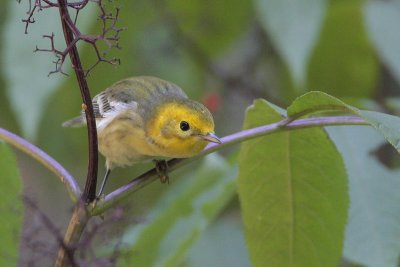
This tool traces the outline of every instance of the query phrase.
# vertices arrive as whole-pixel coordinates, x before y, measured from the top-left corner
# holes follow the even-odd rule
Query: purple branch
[[[64,183],[72,200],[75,202],[77,201],[81,194],[81,190],[79,186],[73,176],[66,170],[53,158],[37,147],[26,140],[0,127],[0,138],[6,142],[11,145],[35,159],[39,162],[49,170],[59,177],[62,183]]]
[[[194,157],[185,159],[172,159],[168,161],[168,168],[170,172],[195,160],[196,159],[221,149],[225,147],[262,136],[279,132],[314,127],[342,125],[369,125],[364,120],[356,116],[336,116],[334,117],[324,117],[300,119],[283,124],[285,120],[275,123],[258,127],[245,130],[221,138],[222,144],[210,144],[198,155]],[[158,179],[158,175],[156,169],[152,169],[147,172],[135,178],[130,182],[105,196],[105,198],[99,201],[91,212],[92,215],[98,215],[125,198],[129,195],[154,181]]]

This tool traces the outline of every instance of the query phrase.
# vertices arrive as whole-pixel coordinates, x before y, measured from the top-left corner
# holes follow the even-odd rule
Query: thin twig
[[[29,25],[35,23],[35,18],[34,20],[33,16],[36,10],[40,11],[44,9],[53,8],[53,7],[58,8],[59,6],[58,4],[49,0],[29,0],[29,7],[27,13],[28,17],[26,19],[22,19],[22,22],[26,23],[25,24],[25,34],[27,34]],[[87,5],[90,0],[82,0],[84,1],[68,3],[68,7],[72,8],[78,11],[82,9]],[[19,2],[20,4],[20,0],[16,0]],[[44,2],[45,4],[41,3]]]
[[[73,176],[61,165],[53,158],[47,154],[42,150],[26,140],[0,127],[0,138],[9,144],[21,151],[32,157],[57,176],[66,187],[70,197],[74,203],[79,199],[81,194],[81,190],[79,186]]]
[[[221,138],[222,144],[210,144],[198,155],[194,157],[185,159],[173,159],[168,161],[168,170],[172,171],[189,163],[201,157],[231,145],[235,144],[258,137],[279,132],[315,127],[339,125],[369,125],[364,120],[356,116],[336,116],[334,117],[324,117],[300,119],[284,125],[280,122],[275,123],[241,131],[225,137]],[[155,168],[135,178],[130,182],[107,195],[96,203],[96,205],[91,212],[91,215],[99,215],[134,192],[158,179],[158,174]]]
[[[105,62],[112,65],[120,65],[120,60],[114,57],[110,59],[107,56],[112,49],[120,49],[119,43],[120,33],[126,29],[117,27],[117,23],[119,19],[120,10],[117,6],[114,12],[107,12],[104,4],[102,0],[83,0],[79,2],[66,3],[64,6],[75,9],[76,13],[73,20],[68,13],[68,10],[62,11],[68,15],[61,18],[63,22],[72,33],[71,36],[72,38],[66,48],[62,50],[57,49],[54,44],[54,34],[42,36],[50,40],[50,48],[46,49],[36,47],[35,52],[49,52],[54,54],[56,58],[55,62],[55,70],[49,72],[49,75],[60,72],[61,74],[65,74],[62,69],[66,57],[74,45],[80,41],[85,42],[92,46],[95,51],[97,58],[95,62],[91,66],[86,69],[81,69],[85,76],[88,76],[93,69],[101,62]],[[76,24],[79,12],[90,2],[93,2],[98,6],[100,13],[98,17],[102,23],[102,28],[100,33],[97,35],[82,34]],[[33,16],[37,12],[47,8],[58,8],[60,11],[64,7],[58,3],[47,0],[30,0],[26,18],[22,20],[25,24],[25,33],[27,33],[29,25],[35,23]],[[101,52],[98,46],[100,41],[103,41],[107,47],[106,50]],[[79,66],[74,65],[75,69]]]

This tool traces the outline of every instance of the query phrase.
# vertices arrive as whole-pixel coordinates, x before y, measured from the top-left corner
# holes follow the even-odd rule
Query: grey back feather
[[[179,99],[187,99],[187,96],[180,87],[172,83],[155,77],[147,76],[139,76],[125,79],[115,83],[104,91],[100,93],[93,98],[93,103],[94,115],[98,122],[100,121],[113,111],[119,111],[122,109],[137,109],[138,112],[147,112],[143,107],[147,107],[147,111],[153,107],[162,99],[173,97]],[[65,127],[78,127],[86,125],[85,113],[82,111],[81,116],[72,119],[67,121],[62,124]],[[141,114],[145,116],[149,114]]]

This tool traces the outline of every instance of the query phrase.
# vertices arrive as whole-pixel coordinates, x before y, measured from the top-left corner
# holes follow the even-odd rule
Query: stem
[[[286,124],[282,124],[285,120],[275,123],[254,128],[241,131],[222,138],[222,144],[210,144],[198,155],[194,157],[185,159],[173,159],[168,161],[168,170],[172,171],[193,161],[198,158],[219,150],[228,146],[269,134],[313,127],[341,125],[367,125],[369,124],[359,117],[355,116],[337,116],[333,117],[324,117],[300,119]],[[99,215],[108,209],[138,190],[156,180],[159,177],[155,168],[135,178],[130,182],[107,195],[103,199],[98,202],[91,212],[91,215]]]
[[[81,194],[81,190],[79,186],[73,176],[56,161],[56,160],[34,145],[26,140],[4,129],[0,128],[0,138],[17,149],[23,152],[32,157],[57,176],[66,187],[69,195],[73,202],[77,201]]]
[[[86,203],[92,202],[96,196],[97,173],[98,157],[98,146],[96,125],[92,102],[89,89],[79,56],[73,31],[69,25],[74,25],[69,15],[67,4],[67,0],[58,0],[59,9],[62,26],[69,55],[76,75],[80,90],[84,105],[83,104],[86,117],[88,133],[89,158],[87,176],[85,187],[81,199],[76,207],[67,229],[64,239],[64,243],[67,247],[71,248],[79,241],[83,231],[86,226],[89,216],[86,207]],[[69,252],[62,246],[59,251],[55,266],[67,266]]]
[[[58,254],[55,265],[55,267],[59,267],[70,266],[74,258],[75,246],[79,240],[85,228],[90,217],[87,211],[86,207],[86,203],[79,201],[75,207],[75,209],[71,218],[66,232],[64,238],[63,243],[64,245],[59,249]]]
[[[69,14],[66,0],[58,0],[59,9],[64,35],[68,49],[68,51],[79,85],[85,109],[88,133],[89,153],[89,159],[87,177],[85,187],[82,196],[82,200],[86,203],[93,201],[96,196],[97,170],[98,160],[98,150],[96,126],[92,102],[88,86],[79,56],[73,32],[70,26],[72,21]]]

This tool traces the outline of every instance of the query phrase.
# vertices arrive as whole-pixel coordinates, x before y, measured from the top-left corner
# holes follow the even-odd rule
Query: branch
[[[78,201],[77,205],[76,205],[68,226],[67,230],[65,234],[63,242],[64,246],[60,246],[56,260],[55,267],[62,267],[71,265],[70,259],[74,259],[74,253],[79,240],[90,218],[89,214],[86,208],[86,203],[82,202],[83,201]]]
[[[64,239],[64,244],[70,247],[74,245],[78,242],[89,219],[88,213],[86,207],[86,203],[92,202],[96,196],[97,173],[98,157],[98,146],[96,125],[92,102],[88,86],[75,42],[73,29],[70,26],[71,19],[69,15],[68,8],[66,0],[58,0],[60,16],[65,39],[67,47],[71,47],[68,51],[78,82],[80,88],[87,124],[89,151],[89,158],[87,175],[85,187],[81,199],[76,206],[68,226]],[[58,254],[55,266],[66,266],[68,263],[68,252],[65,248],[61,247]]]
[[[85,76],[74,39],[74,34],[70,26],[71,19],[68,10],[68,5],[66,0],[58,0],[59,9],[63,31],[67,47],[71,46],[68,52],[77,78],[85,108],[85,112],[88,132],[89,152],[89,157],[87,177],[85,187],[82,196],[82,200],[87,203],[92,201],[95,199],[96,191],[97,176],[98,154],[98,147],[96,125],[91,97],[87,82]]]
[[[0,128],[0,138],[9,144],[28,155],[32,157],[57,176],[66,187],[70,197],[75,203],[81,194],[81,190],[79,186],[73,176],[66,170],[53,158],[37,147],[26,140],[4,129]]]
[[[198,158],[232,145],[252,139],[270,134],[286,131],[315,127],[341,125],[369,125],[364,120],[356,116],[337,116],[333,117],[324,117],[300,119],[286,124],[281,124],[287,120],[242,131],[222,138],[222,144],[210,144],[198,155],[194,157],[185,159],[172,159],[168,161],[168,170],[171,171],[175,170],[197,159]],[[133,179],[132,181],[107,195],[103,199],[98,202],[91,212],[91,215],[99,215],[108,209],[138,190],[158,179],[158,174],[155,168]]]

